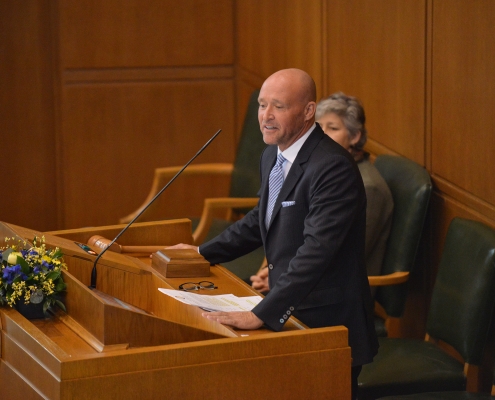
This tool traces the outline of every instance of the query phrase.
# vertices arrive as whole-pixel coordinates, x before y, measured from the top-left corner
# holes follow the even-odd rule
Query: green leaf
[[[55,302],[62,310],[66,312],[67,311],[65,306],[64,303],[63,303],[59,300],[55,300]]]
[[[2,260],[6,262],[8,258],[8,257],[13,251],[13,249],[11,248],[9,248],[4,251],[3,250],[2,256]]]
[[[53,271],[47,274],[45,279],[47,280],[50,279],[53,281],[54,281],[60,277],[61,275],[60,271]]]
[[[31,270],[29,265],[25,260],[25,259],[19,256],[17,256],[17,263],[21,265],[21,269],[24,274],[29,274]]]
[[[63,255],[62,251],[60,249],[58,250],[52,254],[52,258],[57,259],[57,258],[61,258]]]
[[[26,287],[33,286],[39,286],[39,281],[34,280],[32,275],[30,275],[26,281]]]

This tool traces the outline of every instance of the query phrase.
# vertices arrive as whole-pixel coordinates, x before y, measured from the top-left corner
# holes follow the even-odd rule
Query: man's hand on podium
[[[208,319],[216,321],[225,325],[228,325],[240,329],[248,330],[257,329],[263,325],[263,321],[258,318],[255,314],[250,311],[241,311],[237,312],[208,312],[202,313],[202,316]]]
[[[166,249],[192,249],[196,251],[196,252],[200,252],[198,250],[198,246],[191,245],[187,244],[180,243],[172,246],[163,247]],[[151,253],[150,257],[151,259],[153,255]]]
[[[244,311],[240,312],[208,312],[202,313],[202,316],[208,319],[216,321],[225,325],[228,325],[240,329],[250,330],[259,328],[263,325],[263,321],[259,319],[256,315],[249,311]],[[176,245],[166,247],[166,249],[192,249],[198,252],[198,246],[180,243]],[[268,274],[266,271],[266,284],[268,287]],[[265,272],[259,271],[262,275]]]
[[[198,252],[198,246],[194,246],[194,245],[180,243],[172,246],[167,246],[166,249],[192,249]]]

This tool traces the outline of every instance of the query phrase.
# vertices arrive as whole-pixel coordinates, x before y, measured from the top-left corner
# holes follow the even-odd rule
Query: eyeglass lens
[[[203,289],[211,290],[217,288],[213,282],[207,281],[202,281],[197,283],[189,282],[184,283],[179,286],[179,289],[187,291]]]

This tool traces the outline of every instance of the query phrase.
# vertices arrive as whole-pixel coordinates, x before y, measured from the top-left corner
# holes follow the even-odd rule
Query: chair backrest
[[[393,220],[384,256],[381,274],[383,275],[395,272],[410,272],[414,265],[417,251],[421,237],[432,189],[431,179],[427,171],[420,165],[404,157],[385,155],[379,155],[376,159],[374,164],[390,188],[394,203]],[[389,316],[396,317],[402,317],[404,311],[407,293],[406,287],[407,283],[399,285],[378,287],[375,298],[383,307]]]
[[[263,150],[266,146],[263,139],[258,120],[258,102],[259,90],[255,90],[251,95],[240,138],[234,163],[234,167],[231,178],[230,197],[256,197],[260,186],[259,163],[260,157]]]
[[[454,218],[449,227],[435,284],[427,320],[426,332],[432,337],[446,342],[455,348],[463,357],[465,362],[476,365],[481,363],[485,345],[495,304],[495,230],[479,222],[460,218]]]

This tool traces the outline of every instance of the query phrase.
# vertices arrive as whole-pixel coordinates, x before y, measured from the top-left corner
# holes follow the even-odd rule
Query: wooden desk
[[[113,239],[123,226],[112,226],[45,233],[47,247],[59,246],[63,251],[70,271],[63,275],[68,287],[66,301],[67,313],[60,311],[50,318],[29,321],[8,306],[0,308],[1,337],[0,386],[1,398],[14,399],[190,399],[329,398],[344,399],[350,397],[350,349],[347,343],[347,330],[343,327],[308,329],[292,317],[283,332],[276,333],[265,329],[250,331],[235,330],[201,317],[201,309],[183,304],[159,292],[158,287],[175,288],[189,279],[179,278],[167,279],[151,267],[149,257],[136,257],[106,252],[98,263],[97,292],[88,288],[94,257],[80,249],[73,241],[85,242],[95,234]],[[135,224],[122,237],[121,245],[166,245],[178,242],[191,243],[190,220],[175,220],[152,223]],[[233,293],[240,297],[258,293],[221,266],[212,266],[209,279],[218,286],[217,293]],[[42,234],[26,228],[0,223],[0,238],[16,234],[27,239]]]

